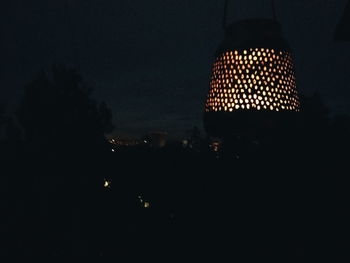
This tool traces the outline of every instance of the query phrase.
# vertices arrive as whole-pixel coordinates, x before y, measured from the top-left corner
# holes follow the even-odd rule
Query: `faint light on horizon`
[[[146,201],[145,202],[140,194],[138,197],[138,198],[140,202],[141,203],[143,208],[149,208],[150,206],[150,202]]]
[[[111,181],[110,181],[106,179],[104,179],[104,186],[103,184],[104,188],[111,188]]]

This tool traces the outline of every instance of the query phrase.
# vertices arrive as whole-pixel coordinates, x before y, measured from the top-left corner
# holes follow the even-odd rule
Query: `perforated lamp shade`
[[[208,134],[219,135],[226,133],[239,132],[263,127],[267,123],[274,123],[284,115],[299,111],[299,100],[296,85],[294,66],[291,51],[286,41],[282,38],[280,26],[275,20],[263,19],[238,21],[227,28],[225,38],[216,53],[216,59],[213,66],[209,90],[205,105],[204,124]]]

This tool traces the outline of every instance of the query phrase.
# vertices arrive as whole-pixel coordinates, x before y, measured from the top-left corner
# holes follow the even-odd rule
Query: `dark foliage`
[[[111,112],[105,104],[98,105],[90,98],[91,92],[74,70],[55,66],[50,74],[42,73],[28,87],[17,114],[24,133],[11,132],[17,125],[4,114],[0,114],[0,126],[7,129],[2,145],[20,141],[21,147],[17,148],[13,163],[8,163],[12,171],[2,178],[1,195],[4,214],[0,222],[2,257],[36,259],[53,262],[71,261],[98,262],[117,260],[124,262],[196,262],[204,260],[250,262],[261,260],[272,262],[309,262],[322,259],[337,261],[346,258],[347,230],[348,181],[345,167],[348,161],[350,119],[349,115],[337,115],[331,118],[319,95],[303,98],[303,110],[293,121],[270,126],[258,136],[253,133],[221,138],[222,148],[209,148],[211,138],[204,138],[196,127],[189,132],[186,147],[179,143],[169,143],[164,148],[151,147],[146,144],[134,146],[113,146],[105,143],[104,133],[111,130]]]
[[[71,157],[76,158],[80,155],[89,156],[105,147],[106,142],[104,134],[112,131],[113,127],[111,123],[111,112],[105,103],[98,104],[90,98],[92,89],[85,84],[78,73],[73,69],[62,66],[53,66],[52,71],[48,73],[43,72],[38,75],[35,80],[26,87],[26,92],[17,112],[18,119],[20,124],[23,128],[26,142],[32,152],[42,153],[53,158]]]

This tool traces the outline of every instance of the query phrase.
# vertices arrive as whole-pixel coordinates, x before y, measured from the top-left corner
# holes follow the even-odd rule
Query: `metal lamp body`
[[[226,29],[226,36],[216,53],[216,59],[213,66],[210,87],[205,106],[204,125],[207,132],[213,136],[222,136],[230,134],[252,133],[260,132],[280,124],[282,122],[288,122],[295,117],[295,113],[299,111],[300,105],[296,85],[294,65],[290,48],[286,41],[282,38],[280,25],[275,20],[265,19],[255,19],[236,22]]]

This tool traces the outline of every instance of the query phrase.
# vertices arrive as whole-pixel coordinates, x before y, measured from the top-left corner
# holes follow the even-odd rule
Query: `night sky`
[[[23,86],[31,80],[35,74],[42,69],[47,69],[54,62],[67,64],[79,68],[84,78],[89,84],[94,86],[94,98],[106,101],[113,111],[116,135],[140,136],[149,131],[165,131],[174,136],[180,136],[195,125],[202,128],[202,117],[205,98],[209,87],[209,79],[215,50],[223,38],[222,21],[224,0],[153,0],[149,1],[141,0],[115,1],[72,0],[68,1],[58,0],[9,0],[2,3],[0,8],[1,42],[0,50],[1,66],[1,95],[0,102],[5,102],[11,109],[15,108],[23,92]],[[341,17],[347,0],[276,0],[277,17],[282,24],[284,35],[293,49],[296,62],[298,85],[300,91],[307,94],[318,91],[334,113],[350,113],[349,94],[350,72],[348,66],[350,58],[350,42],[334,42],[334,34],[337,24]],[[229,9],[229,21],[253,17],[271,17],[270,0],[232,0]]]

